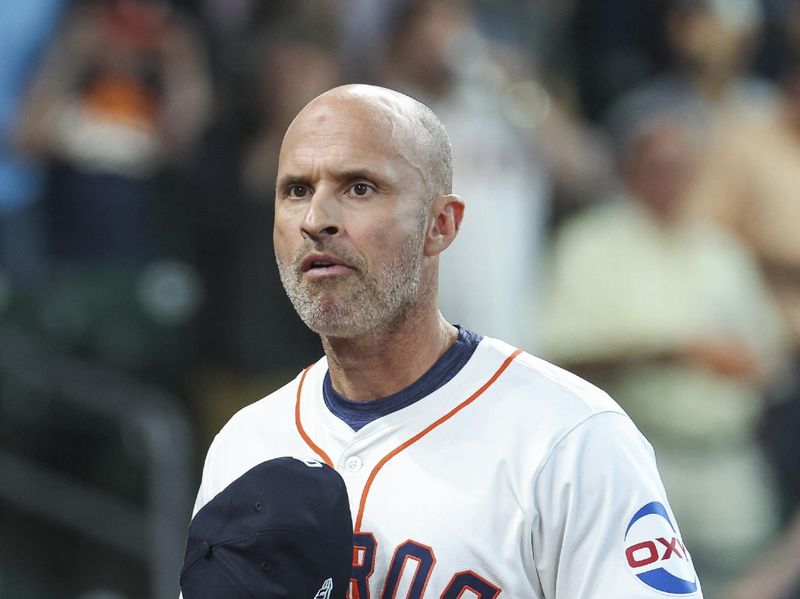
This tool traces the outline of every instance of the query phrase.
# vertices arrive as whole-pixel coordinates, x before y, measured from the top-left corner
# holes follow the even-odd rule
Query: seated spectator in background
[[[756,116],[772,109],[775,92],[771,85],[764,80],[754,76],[749,68],[762,31],[764,17],[760,0],[669,0],[665,22],[667,43],[672,65],[666,77],[706,102],[712,110],[736,119],[747,115]]]
[[[707,217],[721,224],[738,237],[756,256],[770,292],[778,305],[791,339],[794,368],[773,390],[777,400],[770,408],[765,426],[765,439],[776,463],[782,486],[786,516],[800,505],[800,393],[800,237],[797,232],[800,221],[800,93],[800,39],[796,48],[788,50],[783,63],[780,85],[781,93],[777,110],[765,119],[729,124],[715,134],[710,143],[709,158],[693,191],[692,200],[686,207],[692,214]],[[800,9],[795,9],[792,29],[800,32]]]
[[[683,204],[695,176],[702,128],[693,127],[694,104],[682,96],[662,96],[645,92],[624,99],[613,114],[622,187],[617,197],[593,207],[561,226],[555,239],[549,281],[540,320],[543,356],[576,370],[615,396],[653,444],[674,512],[683,524],[707,598],[721,597],[719,590],[746,565],[774,532],[776,495],[754,431],[765,406],[763,391],[782,363],[784,348],[779,318],[759,277],[756,264],[734,238],[708,224],[684,217]]]

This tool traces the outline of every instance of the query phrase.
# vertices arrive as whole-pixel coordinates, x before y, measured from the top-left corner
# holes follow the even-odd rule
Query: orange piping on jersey
[[[388,461],[449,419],[462,409],[469,405],[491,386],[510,364],[523,350],[518,348],[508,356],[498,369],[481,387],[465,400],[446,414],[384,456],[373,469],[368,478],[362,493],[354,528],[354,532],[360,532],[366,502],[371,486],[379,471]]]
[[[296,426],[300,435],[306,443],[326,464],[332,468],[334,467],[332,462],[328,455],[318,446],[314,443],[305,431],[302,425],[300,414],[300,399],[304,381],[308,372],[314,364],[307,367],[303,372],[298,386],[296,398],[295,416]]]

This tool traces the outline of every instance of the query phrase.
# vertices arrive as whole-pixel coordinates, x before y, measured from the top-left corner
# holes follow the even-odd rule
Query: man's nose
[[[301,225],[301,231],[304,236],[315,239],[320,237],[337,235],[341,230],[341,226],[338,202],[332,192],[321,189],[316,190],[309,203]]]

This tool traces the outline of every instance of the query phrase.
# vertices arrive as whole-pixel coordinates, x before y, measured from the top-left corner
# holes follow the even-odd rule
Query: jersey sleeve
[[[701,599],[702,594],[689,551],[684,544],[658,473],[652,448],[625,414],[614,412],[603,412],[591,416],[576,426],[555,445],[534,482],[535,513],[533,517],[532,542],[536,568],[545,597],[549,599],[637,599],[671,596]]]

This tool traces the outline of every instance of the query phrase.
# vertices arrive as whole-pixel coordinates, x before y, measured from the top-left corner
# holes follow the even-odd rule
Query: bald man
[[[341,473],[347,486],[354,525],[353,571],[348,589],[321,588],[319,597],[495,598],[632,598],[676,596],[701,597],[700,585],[661,484],[651,447],[611,397],[582,380],[505,343],[448,323],[436,307],[439,257],[457,236],[466,203],[452,193],[452,157],[446,132],[436,116],[418,101],[388,89],[354,84],[330,90],[310,102],[288,127],[280,153],[275,200],[274,247],[283,285],[301,319],[320,336],[325,355],[282,388],[237,413],[215,438],[207,457],[195,512],[244,472],[267,459],[285,455],[322,461]],[[498,181],[497,210],[502,210],[502,181]]]

